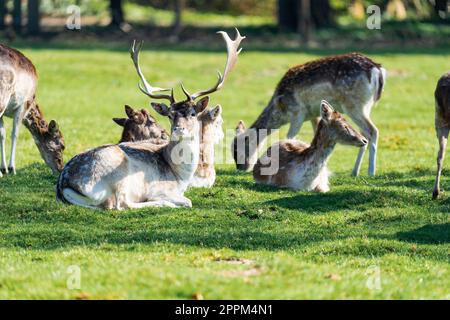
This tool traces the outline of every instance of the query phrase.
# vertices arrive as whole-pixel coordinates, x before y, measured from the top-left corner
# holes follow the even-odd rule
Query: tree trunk
[[[21,32],[22,22],[22,9],[21,0],[14,0],[13,14],[13,27],[15,31],[19,33]]]
[[[328,0],[313,0],[315,1],[311,1],[311,14],[313,23],[316,28],[329,27],[332,23],[332,19],[330,1]]]
[[[291,30],[292,31],[296,31],[298,27],[297,4],[297,0],[278,0],[278,10],[277,14],[278,18],[278,26],[283,29]]]
[[[6,1],[4,0],[0,0],[0,30],[6,29],[5,28],[5,24],[6,10]]]
[[[40,23],[39,4],[40,0],[28,0],[28,33],[32,35],[37,35],[40,31]]]
[[[174,0],[174,11],[173,30],[173,36],[178,37],[181,32],[182,26],[182,15],[185,4],[185,0]]]
[[[311,35],[312,24],[311,13],[311,0],[299,0],[297,13],[298,19],[298,25],[297,30],[299,33],[304,43],[308,43],[310,41]]]
[[[124,21],[124,18],[122,4],[122,0],[110,0],[111,21],[111,25],[119,27]]]

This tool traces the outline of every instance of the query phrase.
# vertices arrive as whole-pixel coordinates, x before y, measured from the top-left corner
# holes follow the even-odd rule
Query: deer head
[[[346,145],[351,145],[360,147],[365,146],[368,142],[366,138],[353,128],[341,114],[333,109],[333,107],[326,101],[322,99],[321,106],[321,120],[318,126],[317,132],[320,132],[322,128],[326,128],[327,135],[329,140],[340,143]]]
[[[172,136],[177,136],[181,137],[189,135],[192,135],[194,128],[198,128],[199,115],[205,110],[208,104],[209,100],[208,94],[214,93],[222,88],[228,75],[236,64],[238,55],[242,51],[239,48],[241,41],[246,38],[242,36],[236,28],[236,39],[232,40],[225,31],[221,31],[217,32],[222,35],[227,47],[227,59],[223,74],[218,71],[218,79],[214,86],[209,89],[203,90],[190,94],[186,89],[182,83],[181,88],[187,99],[176,103],[173,92],[173,88],[169,89],[154,87],[145,79],[139,64],[139,53],[143,43],[134,41],[130,51],[131,57],[141,82],[139,85],[140,90],[149,97],[153,99],[164,99],[169,101],[170,105],[159,103],[152,103],[152,107],[160,114],[169,118],[171,125]],[[170,90],[170,94],[162,93]],[[200,101],[195,101],[201,97]]]
[[[113,118],[113,121],[123,128],[121,139],[118,143],[125,142],[129,142],[145,140],[150,139],[159,139],[162,141],[169,141],[169,135],[165,129],[161,127],[151,115],[144,109],[139,110],[135,110],[129,106],[125,104],[125,112],[128,118]]]
[[[48,124],[44,119],[38,105],[36,103],[30,110],[23,120],[24,125],[29,129],[32,135],[40,153],[46,164],[50,167],[54,174],[61,172],[64,166],[63,157],[63,153],[65,149],[65,145],[63,135],[59,128],[59,127],[55,120],[51,120]]]

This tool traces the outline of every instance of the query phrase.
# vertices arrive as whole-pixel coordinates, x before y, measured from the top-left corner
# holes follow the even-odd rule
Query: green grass
[[[193,189],[186,194],[193,201],[193,209],[151,209],[117,212],[103,212],[56,204],[54,191],[56,179],[43,164],[28,131],[22,130],[17,153],[18,174],[0,179],[0,298],[165,298],[186,299],[197,293],[206,298],[261,298],[312,299],[357,298],[442,299],[450,297],[449,245],[450,241],[450,196],[447,192],[440,201],[431,201],[437,143],[434,132],[434,113],[433,90],[440,75],[450,68],[450,49],[422,49],[404,53],[399,50],[370,52],[371,57],[385,65],[390,74],[381,102],[373,111],[372,118],[380,130],[378,174],[375,178],[367,177],[367,156],[362,176],[356,179],[349,176],[357,152],[356,148],[338,147],[331,158],[331,191],[326,194],[295,192],[254,185],[250,174],[237,172],[231,164],[219,165],[216,185],[211,189]],[[148,107],[148,99],[137,90],[137,79],[126,50],[106,48],[66,50],[62,48],[33,49],[23,46],[23,51],[35,62],[40,74],[38,100],[48,119],[57,119],[65,135],[67,148],[66,159],[88,148],[118,141],[121,131],[110,119],[122,115],[125,102],[136,107]],[[330,52],[305,53],[304,52],[243,51],[236,69],[223,90],[212,96],[212,103],[222,103],[226,129],[232,129],[240,118],[250,123],[258,115],[270,97],[276,83],[290,65],[304,62]],[[223,65],[225,53],[162,49],[143,52],[141,60],[146,74],[158,86],[175,86],[182,80],[193,91],[213,84],[215,70]],[[81,268],[81,290],[67,289],[68,268],[72,264]],[[371,290],[366,285],[374,268],[380,268],[381,290]],[[305,124],[299,138],[310,142],[312,135],[311,125]],[[445,171],[442,188],[450,189],[449,171]]]

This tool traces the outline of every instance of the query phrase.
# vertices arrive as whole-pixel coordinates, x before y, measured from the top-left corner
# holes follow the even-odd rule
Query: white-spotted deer
[[[114,122],[123,128],[121,138],[119,143],[126,142],[132,142],[153,139],[155,143],[164,143],[169,141],[170,137],[167,131],[158,124],[155,118],[150,115],[148,111],[144,109],[139,110],[135,110],[131,107],[125,104],[125,112],[128,118],[113,118]]]
[[[285,124],[290,123],[287,139],[292,139],[297,135],[304,121],[311,120],[315,129],[320,113],[320,103],[322,99],[327,99],[339,112],[347,114],[359,127],[369,141],[369,175],[375,175],[378,130],[370,119],[371,109],[380,98],[386,77],[385,69],[364,55],[357,53],[351,53],[316,60],[289,69],[279,83],[268,105],[247,131],[241,120],[237,128],[237,136],[232,143],[232,150],[237,169],[242,170],[251,170],[257,156],[258,146],[264,141],[264,135],[259,133],[277,129]],[[362,146],[357,157],[352,173],[355,176],[359,174],[362,160],[367,146]],[[257,134],[249,134],[252,129]]]
[[[440,190],[440,180],[443,162],[444,160],[448,136],[450,129],[450,71],[441,77],[438,82],[435,91],[435,125],[436,133],[439,144],[439,150],[437,158],[437,171],[435,183],[432,198],[435,199],[439,196]]]
[[[198,115],[200,123],[200,151],[198,167],[190,184],[193,187],[210,187],[214,184],[216,175],[214,164],[214,146],[220,142],[224,136],[222,126],[223,121],[221,116],[222,110],[219,105],[214,108],[207,108]],[[124,128],[120,142],[133,142],[145,140],[151,140],[154,144],[167,143],[169,140],[169,136],[162,127],[158,125],[155,119],[149,115],[145,109],[138,111],[126,106],[126,112],[129,118],[113,118],[115,122]]]
[[[190,183],[199,161],[200,148],[199,129],[199,114],[206,109],[209,99],[206,95],[221,89],[227,76],[237,61],[239,45],[243,38],[237,32],[237,38],[233,42],[225,32],[221,32],[226,43],[228,56],[223,76],[219,72],[219,78],[215,86],[210,89],[191,94],[182,86],[183,91],[187,97],[186,101],[176,102],[173,93],[169,94],[160,93],[168,89],[152,87],[146,80],[139,66],[139,52],[143,43],[133,43],[131,50],[131,56],[143,86],[139,86],[141,90],[152,99],[165,99],[170,102],[170,106],[160,103],[152,103],[152,107],[160,114],[169,118],[171,125],[171,138],[168,144],[155,144],[148,140],[144,141],[102,146],[78,155],[68,162],[61,173],[57,187],[57,199],[64,202],[90,208],[118,209],[127,208],[137,208],[161,206],[176,207],[192,207],[191,201],[183,195]],[[205,96],[196,103],[195,99]]]
[[[20,52],[0,43],[0,147],[1,151],[0,178],[4,172],[15,174],[16,170],[15,163],[15,157],[17,141],[19,136],[19,130],[21,122],[28,128],[32,135],[42,157],[46,164],[51,168],[54,173],[61,171],[63,167],[63,163],[64,139],[54,119],[47,124],[36,102],[35,97],[38,77],[33,63]],[[6,136],[3,118],[5,116],[13,118],[12,139],[10,159],[8,166],[6,164],[6,157],[5,142]]]
[[[263,156],[258,160],[253,169],[253,175],[256,182],[275,186],[307,191],[325,192],[329,192],[329,172],[327,166],[328,160],[334,148],[337,143],[362,147],[367,144],[366,138],[356,131],[342,116],[339,112],[334,111],[331,105],[325,101],[321,101],[321,116],[316,129],[314,138],[311,145],[295,140],[287,140],[278,142],[269,148]],[[264,169],[272,166],[274,161],[279,168],[272,173],[264,173]]]

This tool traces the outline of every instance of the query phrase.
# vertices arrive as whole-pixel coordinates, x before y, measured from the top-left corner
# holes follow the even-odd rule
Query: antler
[[[176,102],[173,95],[173,89],[168,89],[156,87],[152,87],[146,80],[140,68],[139,63],[139,53],[143,45],[143,41],[136,42],[136,40],[133,40],[133,43],[130,49],[130,54],[137,72],[143,86],[139,82],[139,87],[142,92],[148,96],[155,99],[168,99],[172,103]],[[171,95],[165,94],[156,94],[156,92],[169,91],[167,90],[171,90]]]
[[[227,49],[227,60],[225,66],[223,76],[218,70],[218,80],[214,87],[206,90],[197,92],[191,95],[187,91],[182,84],[182,89],[186,96],[190,99],[194,100],[201,96],[203,96],[212,93],[221,89],[228,75],[235,65],[237,61],[238,56],[242,49],[242,48],[239,49],[240,44],[245,37],[240,34],[237,28],[235,28],[236,32],[236,37],[233,41],[226,32],[222,31],[216,32],[221,34],[223,38],[226,43]]]

